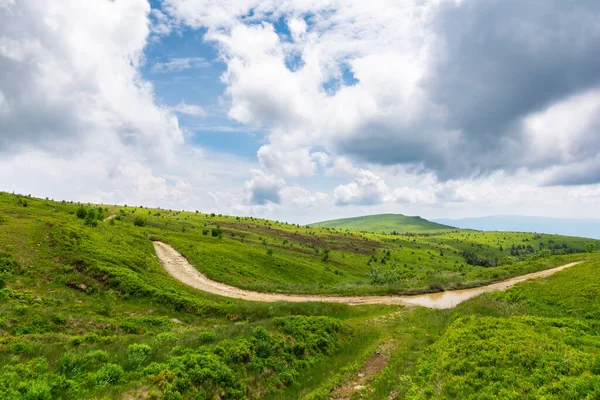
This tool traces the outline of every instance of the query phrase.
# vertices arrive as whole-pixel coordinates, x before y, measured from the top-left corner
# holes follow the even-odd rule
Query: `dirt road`
[[[264,293],[245,290],[210,280],[186,260],[182,255],[169,245],[161,242],[153,242],[157,257],[165,270],[176,279],[187,285],[206,292],[227,297],[262,302],[322,302],[341,303],[350,305],[369,304],[400,305],[417,305],[432,308],[452,308],[464,301],[483,293],[492,291],[505,290],[522,281],[551,275],[566,268],[579,264],[579,262],[570,263],[562,266],[517,277],[485,286],[476,288],[412,296],[341,296],[303,295]]]

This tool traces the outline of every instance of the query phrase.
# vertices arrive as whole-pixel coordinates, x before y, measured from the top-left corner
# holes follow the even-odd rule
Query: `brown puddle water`
[[[579,264],[581,262],[575,262],[558,267],[512,278],[504,281],[491,284],[486,286],[467,289],[441,292],[414,296],[405,296],[401,299],[406,303],[430,308],[445,309],[452,308],[463,302],[486,292],[501,291],[508,289],[518,283],[531,279],[545,277],[572,266]]]

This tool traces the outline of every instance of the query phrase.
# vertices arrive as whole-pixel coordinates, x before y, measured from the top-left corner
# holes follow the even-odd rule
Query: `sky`
[[[600,3],[596,0],[405,0],[86,0],[0,0],[0,190],[60,200],[145,206],[255,216],[300,223],[360,215],[392,212],[431,218],[456,218],[501,214],[600,219]]]

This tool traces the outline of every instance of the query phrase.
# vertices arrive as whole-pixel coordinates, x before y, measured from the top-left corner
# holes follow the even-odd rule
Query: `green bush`
[[[162,343],[173,342],[177,341],[177,337],[174,333],[168,332],[163,332],[158,334],[155,338],[157,342]]]
[[[199,342],[202,343],[208,343],[214,341],[216,338],[216,334],[213,332],[207,331],[203,331],[199,333],[198,338]]]
[[[84,221],[84,225],[90,227],[96,227],[98,224],[97,218],[95,210],[91,209],[87,211],[87,214]]]
[[[133,368],[139,367],[148,357],[151,354],[152,350],[150,346],[145,344],[133,344],[128,346],[127,353],[127,361],[131,364]]]
[[[116,364],[105,364],[99,371],[93,375],[93,379],[98,386],[109,386],[118,384],[122,378],[124,374],[123,368]]]
[[[85,218],[87,214],[87,210],[82,206],[80,206],[76,211],[76,215],[79,219],[83,219]]]
[[[147,222],[147,220],[139,216],[136,216],[133,222],[134,226],[141,227],[142,227],[146,226]]]

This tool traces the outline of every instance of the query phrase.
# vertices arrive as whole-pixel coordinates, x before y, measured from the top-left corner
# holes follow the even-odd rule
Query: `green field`
[[[388,234],[423,233],[435,233],[452,231],[458,229],[453,227],[432,222],[417,216],[407,216],[400,214],[381,214],[377,215],[373,215],[350,218],[339,219],[314,223],[309,225],[318,228],[330,228],[360,232],[364,232]]]
[[[0,192],[0,399],[154,399],[259,399],[326,399],[335,387],[353,379],[382,343],[392,343],[390,360],[353,396],[367,398],[468,398],[475,390],[483,398],[575,398],[598,398],[600,311],[600,260],[595,241],[569,237],[515,233],[485,233],[455,230],[437,234],[378,235],[299,226],[267,220],[135,207],[101,206],[46,200]],[[418,292],[473,285],[580,260],[585,262],[546,279],[522,284],[506,292],[478,297],[452,310],[308,303],[255,303],[209,295],[176,282],[159,266],[150,240],[159,239],[173,246],[210,278],[253,290],[342,294]]]

